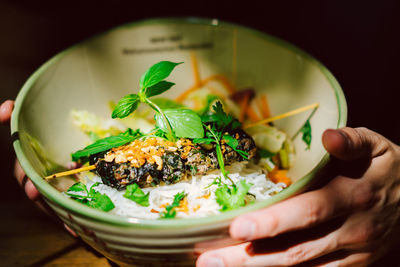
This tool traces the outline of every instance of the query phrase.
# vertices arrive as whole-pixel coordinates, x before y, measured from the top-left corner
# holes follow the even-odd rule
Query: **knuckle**
[[[298,264],[306,260],[307,255],[307,251],[306,250],[303,246],[299,245],[298,245],[287,250],[284,257],[284,264],[288,266],[292,266],[293,265]]]
[[[275,236],[277,233],[278,226],[280,225],[280,221],[278,215],[274,213],[276,212],[271,212],[270,216],[268,218],[267,222],[269,230],[271,234],[271,236]]]
[[[374,199],[374,188],[372,183],[367,180],[364,180],[354,187],[352,191],[352,204],[353,208],[358,209],[366,209],[370,207]]]
[[[307,202],[303,203],[305,211],[306,218],[307,218],[305,222],[306,225],[310,225],[314,224],[318,222],[320,217],[323,212],[323,208],[321,206],[314,202],[309,201],[305,201]]]

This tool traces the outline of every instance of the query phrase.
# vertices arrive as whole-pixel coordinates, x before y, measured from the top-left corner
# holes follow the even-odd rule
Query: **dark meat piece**
[[[175,148],[175,152],[167,151],[161,156],[162,161],[162,165],[146,161],[145,163],[139,166],[135,166],[130,162],[116,163],[115,160],[107,161],[104,158],[105,153],[101,154],[97,154],[90,157],[91,164],[95,164],[96,168],[95,172],[102,178],[103,183],[120,190],[125,188],[128,184],[136,183],[141,187],[158,185],[162,182],[166,184],[176,183],[181,180],[189,173],[193,175],[205,175],[209,170],[214,170],[219,168],[218,162],[214,146],[195,146],[190,142],[189,152],[185,147]],[[223,154],[225,164],[229,165],[235,162],[249,160],[255,156],[256,152],[256,147],[252,138],[241,129],[237,129],[234,131],[227,133],[239,141],[236,149],[238,149],[248,153],[247,159],[243,157],[229,146],[222,142],[221,147]]]

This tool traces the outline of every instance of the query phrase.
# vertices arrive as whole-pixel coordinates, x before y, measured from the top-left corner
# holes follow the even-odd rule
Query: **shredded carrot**
[[[200,198],[208,199],[210,196],[211,195],[210,192],[202,196],[197,197],[197,199],[202,199]]]
[[[267,118],[271,116],[270,111],[270,110],[266,95],[261,95],[260,99],[259,97],[257,104],[258,103],[259,108],[261,111],[263,118]]]
[[[287,176],[287,170],[282,170],[275,168],[275,169],[268,173],[268,178],[271,179],[272,182],[277,183],[283,183],[287,185],[285,186],[289,186],[292,183],[290,178],[288,177]]]
[[[191,87],[178,96],[175,100],[179,103],[180,103],[187,98],[189,94],[199,89],[200,88],[199,85],[195,85]]]
[[[247,112],[249,104],[249,95],[247,94],[246,93],[243,97],[243,99],[241,99],[239,104],[240,106],[239,122],[243,122],[245,118],[245,116]]]
[[[211,81],[215,80],[220,82],[227,90],[229,94],[233,94],[237,91],[236,89],[231,83],[226,76],[219,74],[215,74],[217,75],[212,75],[207,78],[206,77],[203,81],[202,79],[202,84],[204,85]]]
[[[249,117],[252,122],[256,122],[259,121],[259,117],[258,116],[251,106],[249,104],[248,107],[246,111],[247,116]]]
[[[222,94],[219,90],[212,86],[208,85],[207,84],[207,88],[211,91],[211,93],[219,97],[220,98],[225,100],[226,98],[226,96]]]
[[[200,205],[196,205],[193,209],[194,213],[195,212],[199,209],[200,209]]]
[[[191,59],[193,75],[194,77],[194,81],[196,86],[200,86],[201,85],[201,81],[198,67],[198,63],[197,58],[195,54],[196,53],[191,53]]]
[[[154,213],[159,213],[157,210],[153,209],[151,209],[151,212]]]
[[[182,200],[181,201],[179,207],[176,208],[177,211],[179,211],[183,212],[187,214],[189,214],[189,210],[187,197],[186,197]]]

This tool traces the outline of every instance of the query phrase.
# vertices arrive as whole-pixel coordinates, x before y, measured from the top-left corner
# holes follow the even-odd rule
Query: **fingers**
[[[14,105],[14,101],[10,100],[6,100],[8,101],[3,102],[0,107],[0,123],[5,124],[9,122],[11,117],[12,112]]]
[[[234,239],[243,240],[251,240],[268,237],[272,237],[285,232],[307,228],[333,217],[341,214],[343,210],[352,205],[351,198],[345,197],[351,187],[341,186],[339,182],[332,183],[321,189],[305,193],[276,204],[270,207],[240,216],[233,221],[230,228],[230,234]],[[353,181],[345,181],[350,184]]]
[[[25,174],[18,161],[15,162],[14,170],[14,174],[17,180],[21,187],[25,192],[27,196],[30,200],[36,201],[40,198],[40,194],[32,182]]]
[[[322,142],[326,150],[332,155],[340,159],[347,160],[353,160],[363,158],[372,158],[383,154],[389,148],[389,142],[382,136],[366,128],[352,128],[347,127],[337,130],[329,129],[324,132],[322,138]]]
[[[337,260],[318,266],[329,267],[335,267],[339,266],[348,267],[359,267],[368,266],[372,261],[371,253],[369,252],[361,252],[359,253],[355,253],[348,256],[342,259]]]
[[[255,253],[252,249],[252,243],[247,243],[236,246],[228,247],[203,253],[199,258],[196,265],[199,267],[212,266],[250,266],[254,267],[261,266],[291,266],[305,262],[315,258],[329,253],[337,249],[337,233],[336,231],[317,239],[295,245],[283,251],[273,252]]]

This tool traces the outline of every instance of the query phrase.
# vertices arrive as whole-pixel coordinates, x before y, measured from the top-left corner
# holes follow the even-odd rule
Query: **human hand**
[[[25,192],[26,196],[31,200],[35,202],[36,206],[45,212],[49,214],[51,212],[48,206],[42,201],[41,196],[39,192],[36,188],[32,182],[25,173],[17,160],[16,159],[14,166],[14,175],[18,182],[21,187]],[[14,105],[14,101],[11,100],[7,100],[0,105],[0,124],[9,124],[11,117],[12,112]],[[77,237],[76,233],[71,230],[68,226],[64,224],[64,226],[68,232],[69,232],[75,237]]]
[[[40,195],[40,194],[32,182],[25,174],[20,165],[18,161],[16,160],[14,167],[14,174],[20,186],[22,187],[26,194],[29,199],[33,201],[37,201],[39,199]],[[10,100],[6,100],[8,101],[3,102],[0,107],[0,122],[3,124],[9,124],[11,117],[12,112],[14,105],[14,101]]]
[[[343,128],[339,130],[328,130],[323,134],[322,141],[327,151],[338,160],[334,177],[322,188],[301,194],[267,208],[243,215],[235,219],[230,226],[230,234],[233,239],[246,242],[239,245],[219,249],[203,253],[197,261],[197,267],[212,266],[290,266],[300,264],[308,266],[366,266],[382,256],[399,242],[400,188],[400,151],[399,147],[377,133],[364,128]]]

